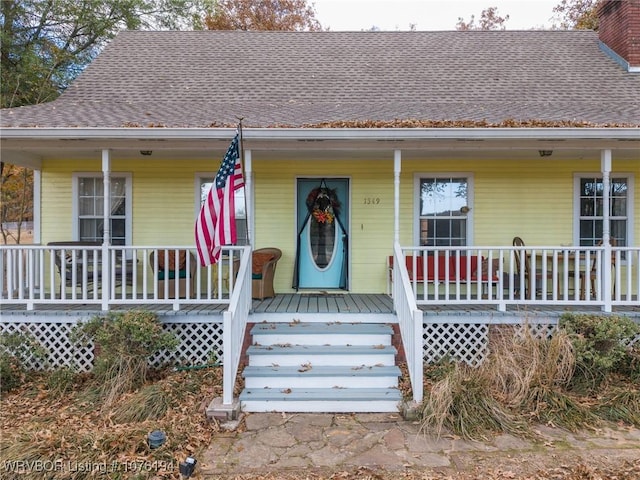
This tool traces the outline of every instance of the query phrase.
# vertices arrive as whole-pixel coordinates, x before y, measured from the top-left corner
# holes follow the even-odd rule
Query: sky
[[[508,30],[539,28],[550,28],[552,24],[553,9],[562,0],[311,0],[307,2],[315,5],[316,17],[323,27],[335,31],[350,30],[354,31],[369,30],[374,26],[382,30],[410,30],[410,24],[416,24],[416,30],[454,30],[460,16],[468,23],[474,14],[477,24],[482,10],[491,7],[497,7],[498,14],[503,17],[508,14],[511,18],[504,24]]]

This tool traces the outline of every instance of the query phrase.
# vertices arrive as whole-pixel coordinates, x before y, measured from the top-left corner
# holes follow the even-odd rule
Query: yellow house
[[[640,196],[636,184],[640,174],[640,59],[637,2],[603,2],[599,31],[334,32],[256,32],[234,31],[160,32],[122,31],[58,99],[46,104],[2,110],[0,137],[3,161],[36,169],[35,245],[1,247],[3,329],[15,328],[18,315],[30,314],[35,321],[59,323],[59,309],[99,312],[135,306],[154,309],[178,325],[208,322],[218,314],[220,328],[196,340],[185,333],[185,344],[201,358],[214,350],[225,355],[225,405],[232,404],[232,389],[239,363],[247,324],[265,321],[357,322],[392,325],[410,367],[415,400],[421,400],[421,361],[447,354],[470,336],[459,324],[521,323],[538,315],[551,325],[564,310],[640,313]],[[200,264],[193,227],[227,150],[238,131],[244,187],[234,192],[235,243],[223,246],[219,264]],[[253,251],[272,247],[282,252],[271,268],[273,295],[256,294],[255,281],[267,281],[251,260]],[[457,324],[454,345],[429,350],[431,324]],[[398,398],[390,403],[292,407],[302,409],[394,409]],[[246,409],[292,408],[282,399],[253,404],[241,398]],[[471,363],[481,361],[476,344],[456,355]]]

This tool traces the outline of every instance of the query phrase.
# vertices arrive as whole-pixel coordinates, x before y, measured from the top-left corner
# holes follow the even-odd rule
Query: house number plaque
[[[363,203],[366,205],[376,205],[380,204],[380,198],[378,197],[365,197]]]

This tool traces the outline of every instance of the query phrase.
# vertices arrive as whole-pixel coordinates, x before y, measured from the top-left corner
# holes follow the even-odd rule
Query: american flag
[[[205,201],[202,206],[195,225],[195,239],[201,265],[206,266],[219,261],[221,246],[235,244],[237,237],[235,217],[235,209],[234,192],[244,186],[241,162],[239,150],[239,133],[237,133],[227,151]]]

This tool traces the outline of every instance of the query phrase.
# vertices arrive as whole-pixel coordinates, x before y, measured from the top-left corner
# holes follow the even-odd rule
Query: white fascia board
[[[640,140],[640,128],[413,128],[409,129],[397,128],[270,128],[243,128],[243,138],[249,140],[373,140],[427,140],[431,139],[472,140],[581,140]],[[232,128],[50,128],[32,128],[11,127],[0,129],[0,138],[9,139],[94,140],[125,139],[158,140],[217,139],[227,141],[236,131]]]

